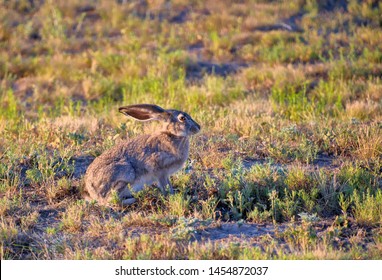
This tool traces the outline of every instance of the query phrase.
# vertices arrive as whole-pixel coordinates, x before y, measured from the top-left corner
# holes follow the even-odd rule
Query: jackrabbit
[[[174,193],[168,177],[179,170],[188,158],[189,150],[189,138],[200,131],[200,125],[193,120],[190,115],[184,112],[176,110],[166,110],[156,105],[148,104],[139,104],[129,106],[120,107],[119,112],[132,117],[140,121],[159,120],[163,122],[162,129],[152,134],[142,135],[128,141],[122,142],[97,157],[88,168],[85,177],[85,189],[88,193],[91,199],[95,199],[101,204],[106,204],[110,201],[111,195],[114,191],[118,196],[119,200],[124,207],[135,202],[134,193],[141,190],[147,185],[157,182],[160,189],[165,194],[168,188],[169,192]]]

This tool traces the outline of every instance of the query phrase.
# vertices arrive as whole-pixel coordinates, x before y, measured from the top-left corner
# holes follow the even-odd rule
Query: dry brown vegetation
[[[382,259],[382,39],[382,3],[373,0],[323,1],[215,1],[182,0],[162,1],[0,0],[0,246],[3,259]],[[171,178],[177,194],[165,197],[156,188],[148,188],[138,195],[137,203],[125,209],[105,207],[82,199],[84,173],[93,158],[118,142],[152,130],[155,125],[139,124],[117,113],[118,106],[136,103],[155,103],[165,108],[176,108],[189,112],[204,130],[192,140],[191,155],[184,169]]]

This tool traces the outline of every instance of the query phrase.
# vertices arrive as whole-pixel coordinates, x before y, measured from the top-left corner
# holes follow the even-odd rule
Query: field
[[[198,0],[144,1],[68,0],[64,1],[38,0],[0,0],[0,243],[1,259],[382,259],[382,2],[374,0],[322,1],[313,0],[281,1],[244,0],[238,1]],[[190,157],[184,169],[172,176],[171,180],[176,190],[174,195],[163,196],[157,188],[149,186],[137,196],[137,202],[126,208],[118,206],[107,207],[83,199],[85,171],[94,158],[117,143],[155,129],[158,123],[139,123],[118,113],[118,106],[138,103],[151,103],[188,112],[202,127],[202,131],[191,139]]]

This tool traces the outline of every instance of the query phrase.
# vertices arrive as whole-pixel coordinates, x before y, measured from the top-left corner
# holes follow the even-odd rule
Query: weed
[[[10,1],[0,3],[0,198],[1,258],[14,259],[326,259],[381,258],[380,206],[381,166],[381,56],[381,5],[373,1],[238,1],[167,1],[165,5],[151,1],[93,1],[90,6],[79,0],[61,1]],[[92,156],[97,156],[117,143],[153,130],[157,124],[147,125],[127,120],[117,112],[119,106],[138,103],[155,103],[163,107],[188,111],[202,126],[202,132],[191,140],[190,159],[184,169],[171,178],[177,194],[166,196],[151,186],[134,195],[138,202],[122,209],[115,193],[110,200],[116,207],[106,207],[80,200],[83,177]],[[260,236],[244,235],[223,238],[205,235],[222,231],[231,224],[244,229],[253,227],[248,222],[261,223]]]
[[[281,234],[285,239],[288,245],[292,247],[295,250],[301,250],[305,252],[309,251],[313,249],[316,243],[317,237],[317,233],[313,227],[313,223],[303,218],[302,224],[298,226],[290,226],[286,231]]]
[[[358,191],[354,191],[352,197],[352,202],[354,203],[353,212],[354,217],[357,222],[358,223],[371,226],[372,225],[381,224],[382,220],[382,193],[379,189],[375,195],[371,195],[369,190],[365,193],[360,194]]]
[[[62,212],[61,222],[60,227],[65,231],[74,233],[80,231],[83,225],[83,220],[85,216],[85,214],[87,210],[86,205],[80,201],[69,206],[63,214]]]
[[[293,166],[288,170],[287,175],[285,181],[286,186],[291,190],[307,190],[312,188],[313,182],[312,178],[307,173],[302,167],[298,166]]]
[[[202,218],[207,219],[216,219],[217,215],[217,209],[219,201],[218,199],[212,196],[213,197],[209,197],[207,200],[203,200],[199,203],[201,203],[201,214]]]
[[[184,195],[181,193],[177,193],[177,194],[170,196],[168,200],[168,207],[170,215],[181,217],[181,216],[185,216],[188,214],[190,202],[190,198],[188,197],[184,198]]]
[[[126,249],[122,257],[124,259],[171,259],[176,257],[179,253],[179,248],[177,248],[176,243],[171,241],[167,239],[162,236],[152,236],[145,234],[139,237],[135,238],[127,238],[125,242]]]
[[[252,211],[247,214],[247,219],[256,223],[264,223],[270,220],[271,216],[272,216],[271,212],[267,211],[263,209],[259,210],[259,207],[255,207]]]
[[[37,224],[39,217],[39,213],[36,211],[34,211],[25,216],[22,216],[20,220],[21,229],[25,231],[31,228]]]
[[[18,115],[17,105],[17,101],[12,90],[10,88],[6,93],[2,93],[0,96],[1,103],[2,105],[2,109],[0,115],[0,117],[2,117],[8,120],[16,120]]]
[[[16,239],[19,231],[18,230],[14,222],[15,221],[5,219],[1,216],[0,225],[0,238],[1,236],[0,246],[1,258],[3,259],[8,258],[7,254],[11,251],[10,247]]]
[[[49,235],[53,236],[57,234],[58,231],[57,228],[51,227],[47,227],[46,229],[46,233]]]

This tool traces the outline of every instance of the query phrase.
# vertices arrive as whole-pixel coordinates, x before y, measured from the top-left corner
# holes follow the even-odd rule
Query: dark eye
[[[182,115],[181,115],[178,117],[179,121],[184,122],[186,119],[186,117]]]

